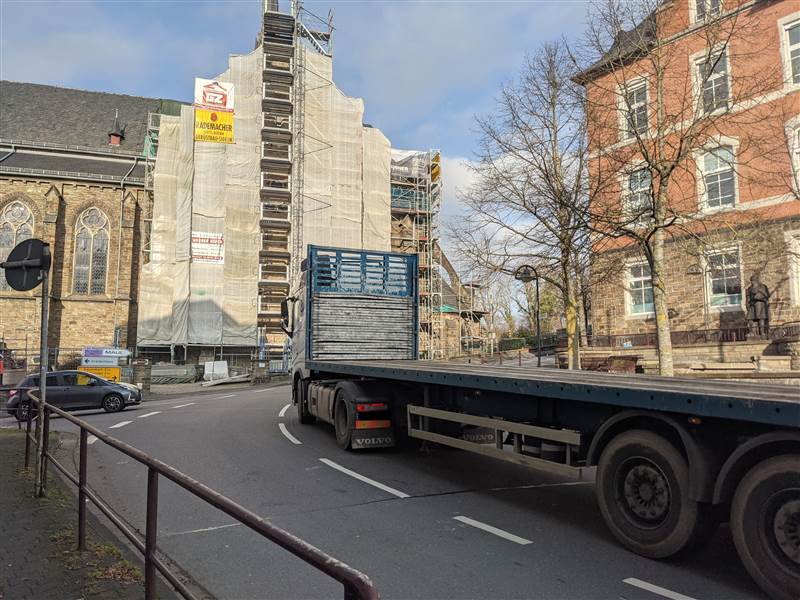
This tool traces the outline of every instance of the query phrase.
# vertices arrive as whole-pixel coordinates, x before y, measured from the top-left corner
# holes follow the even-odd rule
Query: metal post
[[[43,439],[41,451],[41,480],[40,497],[45,496],[47,484],[47,475],[48,459],[47,454],[49,450],[50,411],[45,407],[44,412],[43,435]]]
[[[536,317],[537,339],[537,367],[541,367],[541,356],[542,352],[541,347],[541,339],[540,316],[540,306],[539,283],[539,278],[537,277],[535,281],[536,297]]]
[[[154,561],[156,546],[157,524],[158,494],[158,472],[152,467],[148,467],[146,519],[145,544],[145,600],[156,600],[156,566]]]
[[[37,435],[37,447],[35,481],[35,495],[40,498],[44,493],[42,477],[43,438],[44,406],[46,402],[46,377],[48,362],[48,320],[49,278],[48,269],[42,269],[42,290],[41,311],[40,340],[40,372]]]
[[[518,351],[518,366],[522,367],[522,353],[520,348]]]
[[[86,430],[82,428],[80,430],[79,471],[78,475],[79,479],[78,492],[78,550],[81,551],[85,550],[86,506],[86,500],[87,458],[87,442],[88,434]]]
[[[32,416],[32,410],[33,408],[30,401],[30,398],[28,398],[28,407],[26,423],[26,431],[25,454],[25,469],[28,469],[30,466],[30,452],[31,438]]]

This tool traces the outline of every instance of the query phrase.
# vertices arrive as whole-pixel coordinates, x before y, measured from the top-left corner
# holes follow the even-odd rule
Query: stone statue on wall
[[[760,282],[760,278],[758,274],[754,274],[750,279],[751,285],[747,288],[746,295],[747,316],[750,333],[762,337],[768,335],[769,331],[769,301],[770,293],[766,285]]]

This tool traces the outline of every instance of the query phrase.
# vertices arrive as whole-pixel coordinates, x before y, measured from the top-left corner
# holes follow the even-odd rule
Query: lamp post
[[[524,283],[535,282],[536,304],[536,311],[535,315],[536,321],[537,353],[537,367],[541,367],[541,342],[540,319],[539,281],[539,275],[535,268],[529,265],[522,265],[516,269],[514,275],[515,279]]]
[[[702,292],[703,298],[702,298],[704,314],[704,337],[708,337],[709,323],[709,313],[707,287],[707,275],[708,271],[699,264],[696,263],[689,266],[686,270],[686,275],[698,275],[702,276]]]

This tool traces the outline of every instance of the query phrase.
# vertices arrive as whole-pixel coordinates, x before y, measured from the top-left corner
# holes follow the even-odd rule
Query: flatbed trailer
[[[397,286],[398,268],[385,270],[382,286],[378,269],[368,277],[344,276],[345,271],[380,263],[375,253],[329,249],[312,249],[304,272],[307,276],[293,320],[287,306],[285,322],[300,347],[293,362],[293,398],[302,424],[319,420],[333,424],[339,446],[348,450],[389,447],[406,438],[440,444],[520,464],[572,479],[595,479],[597,499],[606,524],[620,542],[635,553],[652,558],[664,558],[686,551],[709,536],[720,522],[729,521],[737,550],[748,572],[770,596],[784,600],[800,598],[800,389],[788,386],[532,368],[417,361],[415,340],[404,342],[405,328],[369,317],[376,306],[402,312],[397,301],[414,302],[414,263],[405,263],[407,285]],[[342,311],[335,325],[319,315],[333,315],[323,307],[332,302]],[[391,302],[380,294],[389,291]]]

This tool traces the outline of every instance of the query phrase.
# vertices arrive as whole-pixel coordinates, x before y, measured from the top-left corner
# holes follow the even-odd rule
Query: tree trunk
[[[668,310],[668,299],[663,275],[665,266],[664,262],[665,240],[665,230],[661,228],[654,233],[652,246],[651,274],[653,289],[653,295],[656,326],[659,375],[670,376],[674,375],[671,333]]]
[[[568,369],[580,369],[579,346],[577,335],[577,304],[575,300],[575,291],[574,286],[569,277],[565,277],[564,302],[566,323],[567,351]]]

